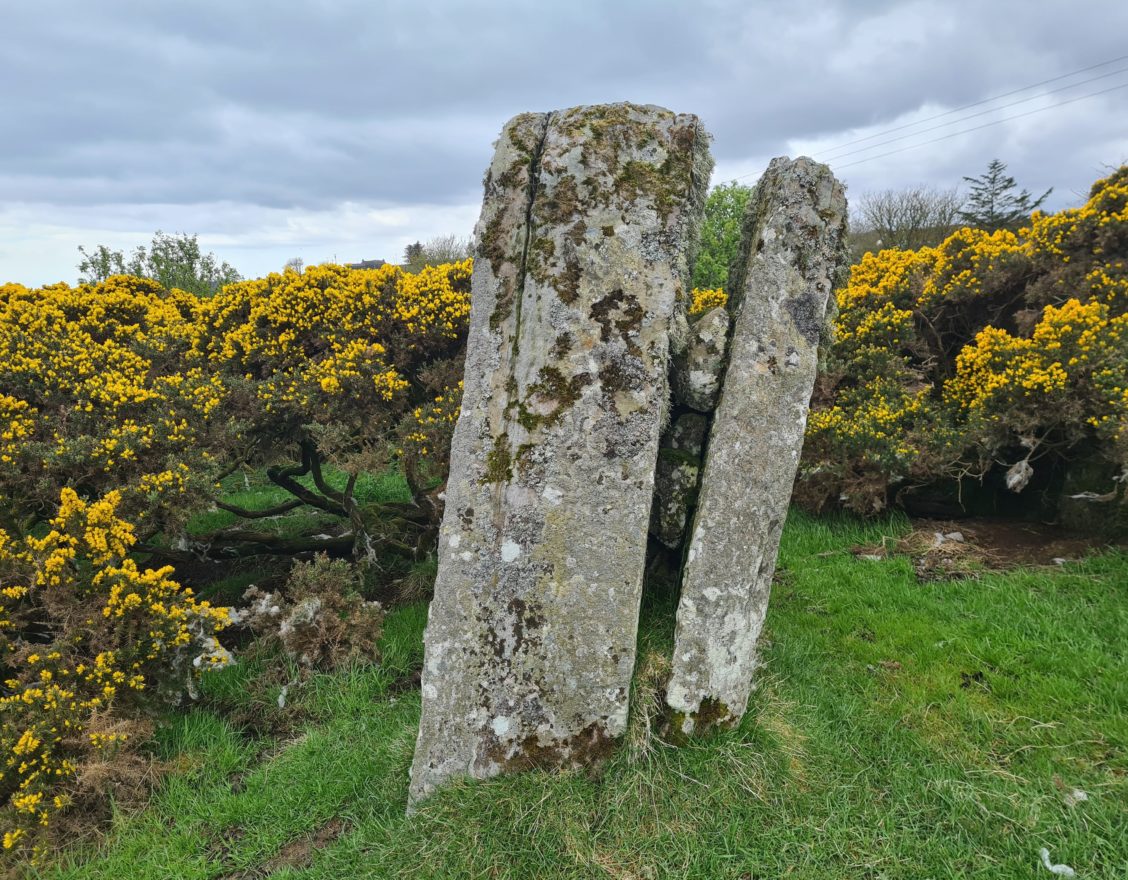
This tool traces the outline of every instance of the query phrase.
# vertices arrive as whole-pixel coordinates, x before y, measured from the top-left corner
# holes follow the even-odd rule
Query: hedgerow
[[[1128,333],[1128,167],[1095,184],[1086,205],[1054,214],[1035,213],[1019,232],[960,229],[937,247],[867,254],[852,271],[848,285],[838,292],[837,337],[811,411],[797,497],[817,508],[831,503],[866,513],[881,509],[900,494],[942,480],[974,482],[1005,474],[1011,491],[1021,491],[1038,470],[1059,476],[1080,459],[1098,459],[1109,473],[1128,468]],[[1107,497],[1124,492],[1110,481]]]

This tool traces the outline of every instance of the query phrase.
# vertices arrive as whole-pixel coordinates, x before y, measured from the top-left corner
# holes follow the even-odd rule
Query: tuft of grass
[[[908,533],[903,518],[867,525],[846,519],[816,520],[794,513],[783,535],[780,569],[765,630],[757,689],[741,725],[671,749],[649,730],[670,646],[672,603],[648,601],[640,630],[640,662],[630,738],[600,774],[535,772],[448,787],[406,818],[407,779],[419,716],[419,692],[412,679],[422,661],[423,603],[394,611],[384,621],[382,665],[314,677],[293,693],[310,720],[283,740],[250,743],[218,715],[198,708],[170,721],[160,738],[161,758],[174,767],[145,810],[119,815],[100,847],[73,847],[30,876],[56,878],[211,878],[267,875],[290,878],[749,878],[1000,878],[1041,876],[1040,847],[1087,879],[1128,877],[1128,601],[1128,556],[1112,552],[1054,570],[985,571],[979,579],[919,582],[903,556],[874,561],[856,558],[849,549]],[[234,695],[256,671],[248,668],[215,685]],[[282,856],[300,846],[306,856],[288,864]]]

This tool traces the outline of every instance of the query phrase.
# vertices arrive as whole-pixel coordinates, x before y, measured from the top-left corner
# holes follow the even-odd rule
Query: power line
[[[1124,55],[1087,67],[1051,78],[944,112],[924,119],[894,127],[877,133],[840,144],[827,150],[827,152],[836,152],[841,148],[877,138],[911,127],[929,122],[1008,97],[1045,85],[1121,61],[1128,60],[1128,55]]]
[[[888,135],[902,130],[959,113],[989,103],[1035,88],[1075,76],[1079,74],[1104,67],[1121,61],[1128,60],[1128,55],[1122,55],[1096,64],[1054,77],[979,101],[932,116],[924,119],[894,127],[880,132],[850,141],[844,142],[825,151],[822,155],[833,154],[845,147]],[[882,154],[869,158],[879,158],[898,153],[916,146],[925,146],[955,135],[948,135],[920,144],[907,146],[907,147]],[[1032,112],[1040,112],[1040,110],[1049,109],[1089,97],[1115,90],[1121,86],[1111,88],[1084,96],[1055,104]],[[1106,77],[1115,74],[1106,74],[1097,77],[1054,90],[1050,94]],[[975,127],[966,131],[973,131],[999,123],[1031,114],[1024,113],[999,120],[995,123]],[[734,181],[742,180],[759,175],[761,172],[749,172],[749,173],[735,177]],[[1003,110],[1033,98],[994,108],[994,110]],[[946,124],[955,124],[982,114],[983,113],[970,115]],[[862,159],[842,167],[849,167],[868,160]],[[904,137],[910,137],[920,134],[926,133],[924,130]],[[941,125],[927,131],[931,131],[947,126]],[[884,144],[874,144],[869,148],[876,148]],[[905,138],[901,137],[884,143],[889,143]],[[853,152],[836,157],[841,158],[847,155],[853,155]],[[1120,72],[1128,68],[1123,68]],[[956,132],[956,134],[965,132]]]
[[[1119,85],[1062,101],[1052,105],[1017,114],[977,126],[955,132],[917,144],[908,145],[904,147],[873,156],[868,157],[843,165],[837,166],[836,170],[840,170],[858,165],[873,160],[897,154],[912,149],[925,146],[958,136],[1017,119],[1054,109],[1083,100],[1122,89],[1128,88],[1128,83]]]
[[[1126,72],[1128,67],[1117,70],[1025,98],[997,107],[989,108],[939,125],[913,132],[833,156],[826,153],[819,153],[820,160],[826,162],[843,158],[924,134],[935,131],[992,113],[997,112],[1054,94]],[[836,149],[827,152],[834,153]]]

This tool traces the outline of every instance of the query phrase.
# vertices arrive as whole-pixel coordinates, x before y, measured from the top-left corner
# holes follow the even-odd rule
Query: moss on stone
[[[584,768],[590,771],[612,755],[616,741],[607,732],[605,723],[593,722],[571,737],[543,744],[537,736],[530,735],[518,742],[507,745],[500,742],[492,749],[487,751],[487,756],[498,764],[504,772],[518,772],[530,770],[575,769]]]
[[[692,141],[685,148],[678,143],[683,131],[689,129],[691,139],[694,130],[683,127],[673,129],[674,144],[668,151],[665,159],[660,165],[638,160],[627,161],[614,181],[615,192],[623,200],[633,202],[643,198],[650,199],[665,223],[675,208],[684,203],[692,185],[691,181],[693,160]]]
[[[661,447],[658,452],[659,459],[673,464],[682,465],[682,464],[700,468],[702,464],[701,460],[687,451],[665,447]]]
[[[550,351],[550,358],[555,361],[562,361],[572,349],[575,343],[575,338],[571,332],[566,331],[557,335]]]
[[[561,301],[570,305],[576,302],[579,297],[579,289],[582,272],[579,262],[574,255],[570,255],[565,261],[564,267],[554,280],[553,285]]]
[[[523,402],[518,405],[518,421],[527,430],[532,431],[539,427],[554,424],[580,399],[584,387],[591,384],[591,376],[584,371],[567,379],[559,368],[550,365],[541,368],[537,382],[530,386],[527,400],[530,404],[535,397],[544,402],[551,402],[553,407],[549,412],[541,414],[533,411],[527,403]]]
[[[534,216],[538,224],[547,227],[562,227],[571,221],[581,210],[582,204],[576,180],[573,176],[569,175],[558,180],[552,188],[540,194],[533,208]]]
[[[507,245],[504,212],[498,211],[487,223],[480,240],[478,250],[479,254],[488,260],[495,274],[499,273],[502,265],[510,256]]]
[[[550,238],[542,237],[537,237],[530,246],[527,261],[527,274],[540,284],[547,283],[551,277],[551,266],[556,250],[554,242]]]
[[[513,281],[507,278],[503,278],[498,280],[499,291],[494,310],[489,320],[491,330],[498,330],[512,314],[515,297],[515,291]]]
[[[714,698],[705,698],[695,712],[689,713],[670,711],[663,726],[666,737],[672,745],[683,745],[691,736],[699,736],[717,729],[731,729],[740,719],[721,701]],[[691,734],[686,732],[686,721],[692,724]]]
[[[503,433],[495,437],[493,446],[487,455],[485,472],[481,481],[484,484],[506,482],[512,478],[512,458],[509,447],[509,437],[507,433]]]

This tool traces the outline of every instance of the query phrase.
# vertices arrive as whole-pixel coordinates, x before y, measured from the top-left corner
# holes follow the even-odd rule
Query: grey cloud
[[[339,0],[267,3],[44,0],[10,4],[4,15],[4,63],[0,71],[6,134],[0,141],[0,206],[17,202],[49,206],[62,220],[83,206],[240,204],[269,210],[322,211],[346,202],[376,205],[464,205],[475,201],[493,137],[510,115],[523,111],[626,98],[699,113],[715,136],[714,152],[722,167],[787,152],[797,143],[839,144],[865,125],[880,128],[926,105],[949,109],[1122,54],[1128,5],[1106,0],[1072,8],[1027,2],[852,2],[712,0],[693,4],[660,0],[484,3]],[[1089,172],[1093,149],[1119,149],[1127,91],[1110,95],[1068,133],[1054,127],[1055,111],[1044,115],[1047,133],[1036,145],[1010,141],[1007,126],[845,170],[854,190],[919,182],[954,183],[998,154],[1029,187],[1054,184],[1076,187]]]

